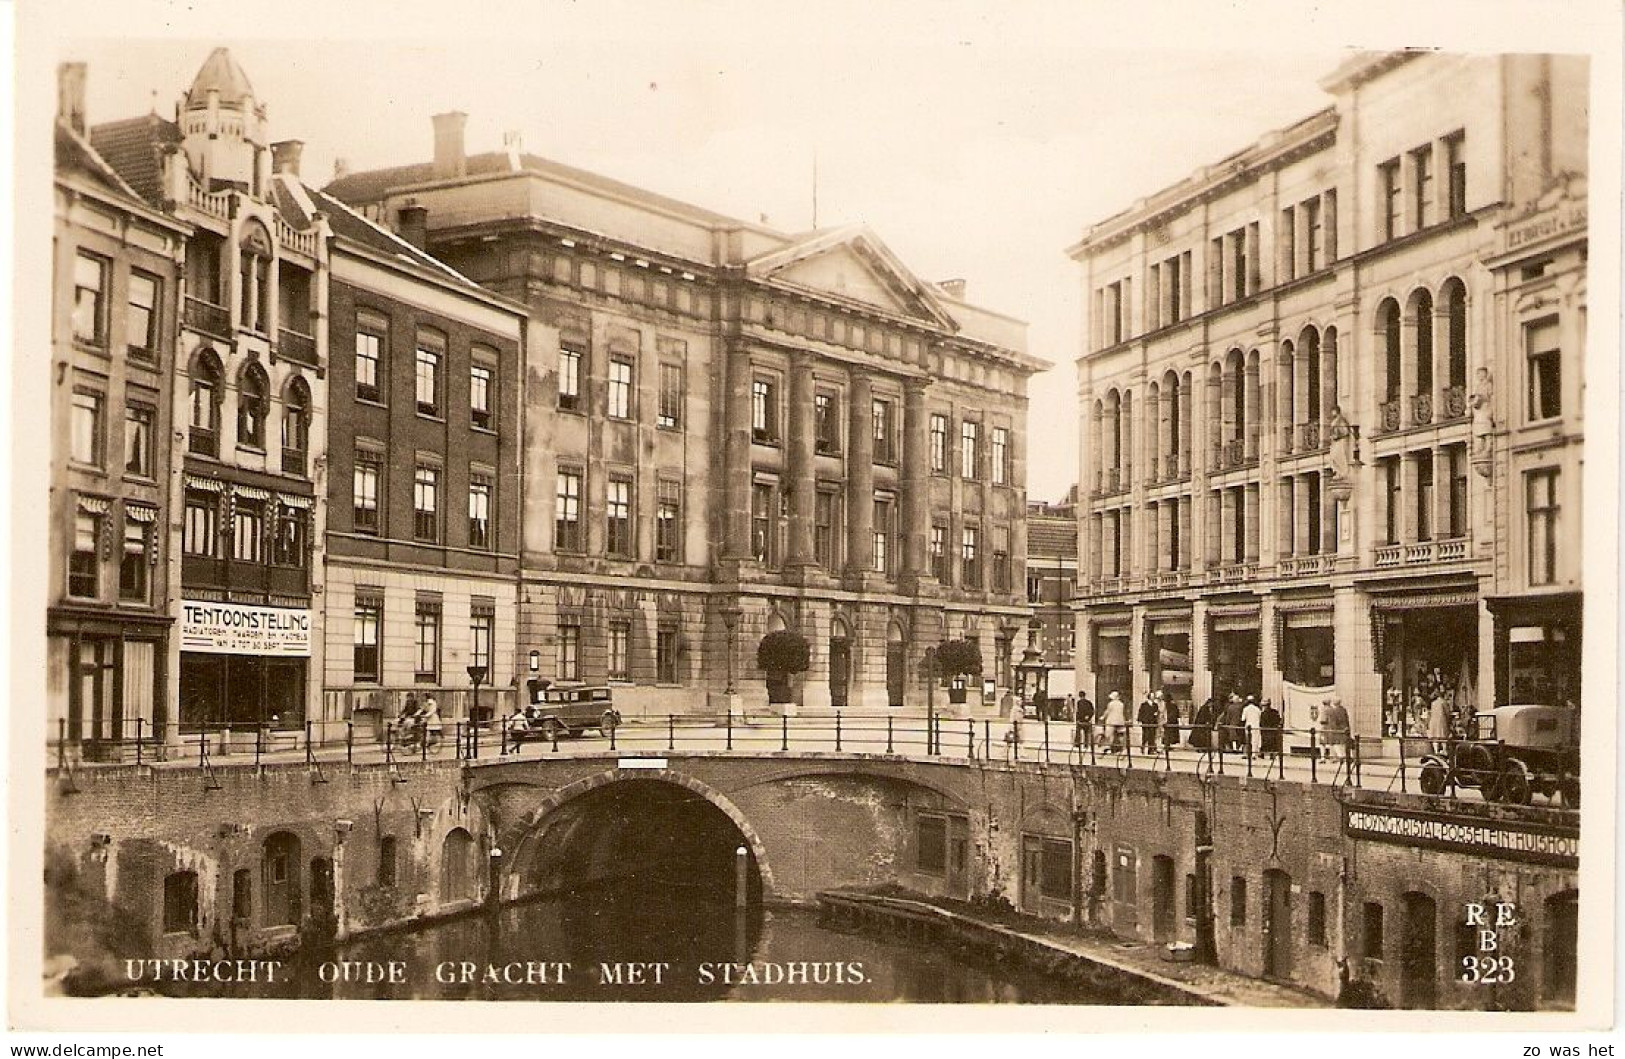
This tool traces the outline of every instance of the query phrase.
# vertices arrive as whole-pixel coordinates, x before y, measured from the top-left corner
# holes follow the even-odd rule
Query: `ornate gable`
[[[818,296],[859,303],[954,333],[959,326],[926,284],[916,278],[876,236],[861,226],[812,233],[773,253],[756,258],[747,264],[747,275],[766,283]]]

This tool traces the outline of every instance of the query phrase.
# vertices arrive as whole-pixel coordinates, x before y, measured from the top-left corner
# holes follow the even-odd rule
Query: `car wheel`
[[[1419,782],[1422,793],[1436,796],[1444,793],[1446,786],[1448,771],[1442,763],[1436,760],[1428,760],[1423,763],[1419,778]]]
[[[1507,760],[1500,778],[1498,799],[1508,804],[1526,805],[1530,803],[1532,790],[1527,768],[1518,759]]]

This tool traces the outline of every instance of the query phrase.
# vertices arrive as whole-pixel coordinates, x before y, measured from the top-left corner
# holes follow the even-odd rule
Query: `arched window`
[[[1399,400],[1401,392],[1402,361],[1401,344],[1402,328],[1398,303],[1391,298],[1383,301],[1378,309],[1378,336],[1383,349],[1383,388],[1384,400],[1381,410],[1381,427],[1385,430],[1397,430],[1399,425]]]
[[[251,362],[242,372],[239,383],[238,422],[238,444],[260,449],[265,447],[265,425],[268,403],[268,384],[263,368]]]
[[[1411,421],[1417,425],[1428,424],[1433,418],[1434,365],[1433,360],[1433,301],[1431,293],[1425,289],[1419,289],[1411,296],[1409,308],[1415,327],[1415,361],[1414,398]]]
[[[308,386],[302,377],[294,376],[287,386],[284,397],[282,427],[283,470],[287,473],[305,474],[309,443],[311,397]]]
[[[263,334],[269,334],[269,309],[271,282],[274,263],[272,242],[268,233],[262,225],[252,222],[245,226],[239,248],[239,324]]]
[[[1447,367],[1447,380],[1445,417],[1456,418],[1466,414],[1467,350],[1467,302],[1464,284],[1458,278],[1451,278],[1442,286],[1440,296],[1443,305],[1446,329]]]
[[[189,450],[195,453],[211,456],[218,456],[219,415],[222,373],[220,361],[212,350],[205,348],[196,355],[190,368],[190,419]]]

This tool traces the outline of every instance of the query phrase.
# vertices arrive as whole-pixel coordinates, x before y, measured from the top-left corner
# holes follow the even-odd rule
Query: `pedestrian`
[[[1232,752],[1240,749],[1243,726],[1243,700],[1239,694],[1232,692],[1221,716],[1220,743],[1221,749]]]
[[[414,695],[408,694],[397,718],[397,736],[399,741],[404,744],[412,743],[418,738],[419,730],[420,712]]]
[[[1193,717],[1188,741],[1193,748],[1209,751],[1212,747],[1212,729],[1214,725],[1215,700],[1210,696],[1197,709]]]
[[[1109,693],[1104,713],[1105,736],[1109,741],[1109,750],[1113,753],[1118,753],[1127,746],[1128,736],[1128,723],[1127,708],[1119,692],[1115,690]]]
[[[1323,714],[1323,722],[1327,738],[1329,756],[1347,757],[1347,746],[1350,735],[1350,722],[1348,714],[1339,697],[1333,696],[1325,700]]]
[[[1162,698],[1164,726],[1163,733],[1163,745],[1170,748],[1179,744],[1181,732],[1180,725],[1181,718],[1179,704],[1175,698],[1163,691]]]
[[[1074,725],[1073,746],[1078,747],[1093,747],[1094,740],[1095,706],[1086,694],[1081,694],[1077,702],[1074,714]]]
[[[1284,723],[1282,715],[1275,707],[1271,699],[1265,698],[1260,713],[1259,725],[1262,735],[1261,747],[1263,753],[1267,755],[1280,756],[1283,752],[1283,741]]]
[[[1161,721],[1161,711],[1154,693],[1148,693],[1138,708],[1136,717],[1141,729],[1141,747],[1143,752],[1151,752],[1155,749],[1157,731]]]
[[[1441,690],[1433,698],[1428,716],[1427,734],[1433,749],[1437,752],[1443,753],[1448,751],[1448,743],[1451,736],[1454,721],[1447,700]]]
[[[426,745],[430,748],[438,744],[441,739],[443,731],[443,724],[437,700],[431,693],[426,698],[423,713],[421,718]]]
[[[501,752],[505,754],[510,752],[517,753],[530,731],[530,727],[525,708],[516,702],[513,711],[505,721],[505,728],[508,734],[507,746]]]
[[[1243,734],[1246,741],[1245,747],[1252,755],[1261,754],[1261,710],[1253,695],[1248,695],[1242,713]]]

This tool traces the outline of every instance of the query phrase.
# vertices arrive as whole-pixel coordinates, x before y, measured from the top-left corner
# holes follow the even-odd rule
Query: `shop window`
[[[163,930],[166,934],[194,932],[198,919],[198,880],[196,872],[185,871],[168,874],[165,878],[163,889]]]
[[[1245,877],[1235,876],[1231,878],[1230,893],[1230,912],[1229,921],[1231,927],[1242,927],[1246,924],[1247,894],[1247,883]]]
[[[265,510],[263,501],[238,495],[233,502],[233,517],[232,521],[233,543],[232,558],[239,562],[258,564],[265,561]]]

